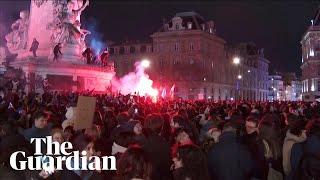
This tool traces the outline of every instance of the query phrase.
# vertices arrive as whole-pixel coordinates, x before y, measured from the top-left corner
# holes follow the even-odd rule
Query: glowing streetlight
[[[240,58],[238,57],[234,57],[233,60],[233,64],[237,65],[240,64]]]
[[[242,75],[238,75],[237,77],[238,79],[242,79]]]
[[[148,68],[150,65],[150,61],[146,59],[145,59],[141,61],[141,65],[145,68]]]
[[[250,73],[252,71],[248,70],[247,72]]]

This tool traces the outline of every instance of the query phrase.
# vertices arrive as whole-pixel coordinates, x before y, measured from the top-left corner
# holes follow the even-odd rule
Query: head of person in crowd
[[[34,117],[34,126],[39,129],[43,129],[47,127],[48,123],[48,117],[47,113],[46,113],[42,111],[39,111],[35,113],[33,119]]]
[[[171,129],[170,122],[170,115],[166,113],[162,115],[163,121],[164,119],[163,126],[161,133],[161,136],[165,138],[168,142],[170,138]]]
[[[320,116],[315,116],[311,121],[310,120],[306,126],[307,132],[307,133],[311,135],[317,135],[319,138],[320,140]]]
[[[285,123],[287,126],[291,126],[291,124],[301,119],[296,115],[291,113],[287,113],[287,115],[285,117]]]
[[[173,139],[175,144],[176,143],[178,145],[189,144],[193,144],[192,136],[192,132],[188,131],[187,129],[179,128],[175,130],[173,134]]]
[[[9,121],[7,122],[3,121],[5,122],[1,122],[0,127],[0,141],[3,137],[4,138],[7,136],[9,136],[17,134],[18,131],[16,127],[13,122]]]
[[[142,133],[142,126],[140,121],[136,120],[132,120],[128,121],[126,124],[125,122],[123,129],[124,127],[125,131],[127,131],[135,133],[137,135],[141,135]]]
[[[73,126],[68,126],[64,128],[63,131],[63,136],[65,141],[71,141],[72,138],[75,133],[74,128],[73,130]]]
[[[95,153],[94,147],[94,143],[93,139],[88,136],[87,136],[83,134],[77,134],[72,141],[73,146],[74,150],[76,150],[80,152],[85,151],[85,156],[88,158],[94,155]]]
[[[157,134],[158,136],[162,132],[164,121],[161,115],[159,114],[153,113],[155,114],[149,114],[146,118],[144,123],[144,127],[146,130],[150,130],[151,132]]]
[[[116,118],[118,126],[120,126],[128,122],[130,118],[127,112],[123,112],[119,113],[116,117]]]
[[[134,138],[135,134],[132,132],[120,132],[115,138],[115,139],[112,146],[112,155],[117,155],[117,156],[122,154],[126,151],[130,144],[134,144],[135,142]]]
[[[84,133],[85,135],[90,137],[93,141],[95,141],[100,138],[100,131],[99,126],[95,125],[92,125],[91,128],[86,128]]]
[[[307,136],[306,131],[306,122],[303,120],[296,120],[292,122],[291,122],[289,126],[289,132],[295,136],[300,137],[306,139]]]
[[[174,168],[173,175],[175,180],[184,180],[188,179],[193,180],[202,179],[200,180],[205,180],[209,179],[207,165],[206,157],[204,153],[198,146],[191,144],[186,144],[188,145],[184,145],[178,146],[176,151],[172,158],[173,164],[173,170]]]
[[[274,159],[278,159],[281,158],[282,152],[282,143],[280,133],[280,128],[270,121],[262,120],[259,124],[258,128],[259,136],[263,141],[264,145],[265,152],[264,153],[266,158]]]
[[[215,121],[210,127],[206,133],[206,137],[210,139],[212,139],[215,141],[213,142],[218,142],[218,140],[222,132],[221,129],[220,124],[223,122]]]
[[[223,126],[222,133],[221,135],[225,133],[236,133],[237,131],[237,126],[235,122],[226,122]]]
[[[257,132],[258,128],[259,120],[257,116],[255,115],[250,115],[250,116],[246,118],[245,125],[245,127],[247,134],[252,134],[256,132]]]
[[[131,145],[125,152],[121,157],[117,163],[117,175],[121,178],[127,180],[136,179],[151,180],[152,169],[152,165],[150,161],[147,156],[146,152],[139,146],[137,145]]]
[[[53,142],[59,142],[57,143],[62,144],[64,141],[63,133],[62,129],[61,129],[55,128],[57,129],[54,129],[51,131],[52,139]]]

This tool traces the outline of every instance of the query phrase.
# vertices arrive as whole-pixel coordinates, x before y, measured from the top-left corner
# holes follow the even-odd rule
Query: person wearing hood
[[[296,160],[295,163],[292,163],[293,158],[295,159],[299,159],[301,158],[297,158],[302,156],[302,149],[299,154],[295,153],[293,157],[292,155],[292,151],[297,152],[297,150],[292,147],[299,148],[299,146],[293,146],[296,144],[300,143],[305,142],[307,138],[306,134],[305,125],[306,125],[305,121],[301,120],[296,120],[295,122],[291,122],[289,129],[286,133],[286,135],[283,146],[283,152],[282,150],[283,156],[283,169],[287,179],[290,179],[290,174],[292,170],[292,167],[297,167],[300,160]]]

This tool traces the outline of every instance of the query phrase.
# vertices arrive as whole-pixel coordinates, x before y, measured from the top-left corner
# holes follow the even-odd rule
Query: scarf
[[[128,149],[119,145],[114,142],[112,146],[112,155],[114,155],[118,153],[123,153]]]

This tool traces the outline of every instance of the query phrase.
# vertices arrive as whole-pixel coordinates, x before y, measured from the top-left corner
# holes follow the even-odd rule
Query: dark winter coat
[[[248,150],[246,146],[239,143],[237,138],[236,133],[230,132],[225,132],[219,137],[219,142],[214,145],[209,151],[208,156],[208,168],[211,179],[215,179],[232,180],[236,179],[239,180],[244,180],[248,179],[252,176],[253,164],[252,159]]]

